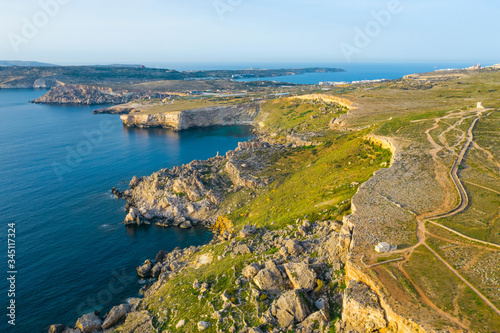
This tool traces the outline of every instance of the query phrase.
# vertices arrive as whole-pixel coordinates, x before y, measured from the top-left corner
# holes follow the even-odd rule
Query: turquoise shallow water
[[[154,257],[160,249],[171,250],[178,246],[184,247],[203,244],[211,240],[212,234],[203,228],[184,230],[174,228],[164,229],[155,227],[127,228],[122,224],[125,202],[114,199],[109,192],[112,187],[126,188],[129,180],[134,176],[148,175],[160,169],[188,163],[194,159],[205,159],[235,148],[237,143],[252,138],[248,127],[223,127],[192,130],[176,133],[161,129],[124,129],[117,115],[93,115],[89,106],[53,106],[31,104],[27,102],[43,94],[43,90],[0,90],[0,214],[1,218],[0,249],[5,254],[7,249],[7,223],[16,223],[16,327],[7,326],[7,310],[1,311],[0,332],[45,332],[51,323],[73,324],[78,316],[95,309],[104,311],[113,305],[135,296],[141,286],[134,270],[145,259]],[[0,284],[0,305],[3,310],[7,307],[7,259],[4,254]]]

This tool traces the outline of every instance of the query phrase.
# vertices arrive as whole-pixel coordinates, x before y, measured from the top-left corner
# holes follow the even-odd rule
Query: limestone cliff
[[[254,103],[209,107],[182,111],[146,114],[130,114],[121,116],[124,126],[130,127],[149,128],[159,127],[172,129],[176,131],[184,130],[190,128],[197,127],[220,126],[251,125],[259,113],[260,109],[260,103],[256,102]]]

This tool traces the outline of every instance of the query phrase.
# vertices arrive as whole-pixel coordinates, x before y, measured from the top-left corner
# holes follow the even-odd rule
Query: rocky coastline
[[[113,187],[112,192],[116,197],[127,200],[127,214],[124,223],[128,225],[133,224],[148,224],[153,223],[166,227],[174,226],[184,228],[200,225],[211,227],[217,217],[225,212],[219,211],[218,206],[231,193],[237,192],[243,188],[254,188],[263,187],[273,180],[269,177],[258,177],[259,172],[271,163],[273,157],[294,144],[277,144],[269,143],[266,137],[259,136],[250,141],[239,143],[238,147],[234,150],[227,152],[225,156],[217,156],[204,161],[196,160],[188,164],[170,169],[163,169],[147,177],[134,177],[129,184],[129,189],[121,192]]]
[[[226,105],[200,108],[174,112],[152,113],[130,113],[121,115],[120,117],[125,127],[148,128],[166,128],[178,131],[193,128],[216,126],[230,126],[253,125],[255,118],[259,115],[261,102],[248,103],[233,105]],[[127,109],[118,109],[118,112],[126,113]]]
[[[170,96],[169,94],[147,91],[131,91],[98,86],[80,85],[60,85],[50,89],[46,94],[32,101],[32,103],[43,104],[66,105],[88,105],[111,104],[123,104],[133,100],[148,98],[160,98],[162,99]],[[94,112],[97,113],[104,113],[102,112]]]
[[[155,224],[165,227],[188,228],[199,225],[214,229],[215,238],[205,246],[176,249],[169,253],[160,251],[154,260],[150,258],[137,267],[137,276],[155,281],[143,288],[144,299],[133,299],[128,303],[115,306],[106,314],[90,313],[79,318],[74,328],[57,325],[50,326],[49,333],[132,332],[156,332],[154,320],[168,320],[172,329],[161,332],[211,331],[215,329],[210,322],[201,318],[192,323],[179,319],[175,304],[165,305],[159,319],[154,319],[150,304],[156,301],[166,284],[191,270],[205,267],[223,259],[249,255],[244,267],[234,268],[234,287],[218,291],[217,282],[195,280],[191,287],[200,299],[211,297],[218,300],[212,316],[219,324],[230,325],[229,332],[260,333],[262,325],[273,327],[272,332],[284,332],[293,327],[296,332],[309,333],[333,330],[340,332],[370,332],[387,328],[390,323],[378,295],[364,282],[354,280],[346,282],[345,270],[352,247],[354,226],[348,217],[341,221],[332,220],[311,222],[305,217],[284,229],[270,230],[246,224],[238,233],[232,230],[217,230],[217,217],[229,213],[227,208],[220,209],[219,205],[231,194],[246,188],[261,188],[272,182],[274,178],[261,176],[260,172],[272,163],[275,156],[297,147],[296,142],[278,143],[271,137],[260,135],[250,141],[242,143],[224,156],[219,156],[203,161],[194,161],[186,165],[162,170],[146,177],[132,179],[128,190],[121,192],[113,188],[115,197],[127,200],[127,214],[124,223],[128,225]],[[240,301],[259,308],[264,302],[270,306],[259,315],[260,326],[255,326],[228,313]],[[222,246],[221,252],[216,256],[209,246]],[[197,329],[187,329],[188,325],[194,325]]]

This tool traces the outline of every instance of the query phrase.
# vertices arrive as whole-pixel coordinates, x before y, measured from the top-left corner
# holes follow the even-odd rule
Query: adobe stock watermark
[[[106,134],[110,134],[114,130],[115,126],[111,120],[102,120],[99,124],[99,128],[91,131],[84,130],[82,133],[85,139],[80,141],[76,146],[72,147],[67,146],[66,149],[67,153],[63,163],[53,162],[52,165],[53,170],[60,182],[64,180],[63,176],[71,172],[75,169],[79,167],[83,160],[87,157],[92,154],[96,146],[100,145],[103,141]]]
[[[123,293],[124,290],[132,284],[136,282],[137,278],[135,275],[128,274],[124,268],[121,272],[116,271],[115,269],[112,273],[113,278],[109,281],[107,285],[97,292],[95,296],[89,296],[81,303],[77,306],[76,311],[78,316],[97,310],[99,311],[109,305],[113,302],[115,297]]]
[[[220,21],[224,21],[226,13],[231,12],[232,12],[243,3],[243,0],[214,0],[212,4],[219,17]]]
[[[383,29],[389,26],[393,20],[394,16],[400,14],[403,10],[403,6],[400,0],[390,0],[387,4],[386,8],[378,11],[372,11],[371,14],[373,20],[367,22],[363,28],[357,27],[355,29],[355,35],[351,43],[342,42],[339,46],[345,58],[348,62],[352,61],[353,56],[359,54],[371,44],[372,40],[378,37],[382,33]]]
[[[20,51],[21,46],[27,44],[38,35],[40,31],[48,25],[51,19],[58,15],[62,6],[67,4],[73,0],[39,0],[38,4],[40,8],[30,18],[26,17],[21,17],[22,25],[19,33],[9,32],[7,36],[13,49],[16,53]]]

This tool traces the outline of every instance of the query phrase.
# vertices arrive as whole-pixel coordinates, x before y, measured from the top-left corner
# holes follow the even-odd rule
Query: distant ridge
[[[5,67],[17,66],[32,67],[46,67],[51,66],[49,67],[59,66],[57,65],[33,61],[28,61],[8,60],[0,60],[0,66]]]

